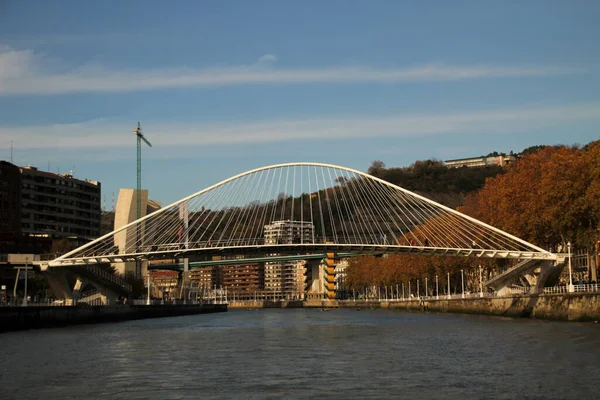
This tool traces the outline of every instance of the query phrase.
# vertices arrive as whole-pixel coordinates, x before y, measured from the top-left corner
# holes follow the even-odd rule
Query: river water
[[[385,310],[338,310],[294,309],[290,310],[233,310],[227,313],[156,319],[0,334],[0,399],[181,399],[212,398],[235,399],[323,398],[430,399],[600,399],[600,325],[443,314],[404,313]]]

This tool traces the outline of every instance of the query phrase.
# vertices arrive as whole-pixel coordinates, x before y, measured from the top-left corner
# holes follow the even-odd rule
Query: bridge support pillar
[[[181,276],[181,291],[180,295],[183,300],[184,304],[186,300],[189,296],[190,288],[189,267],[189,258],[183,258],[179,259],[179,263],[183,265],[183,270]]]
[[[335,270],[336,262],[334,253],[326,253],[325,264],[325,275],[324,273],[325,278],[324,280],[326,297],[329,299],[335,299]]]
[[[67,280],[67,271],[61,268],[49,268],[44,274],[50,288],[56,298],[61,299],[66,299],[73,300],[73,292]]]
[[[499,296],[508,296],[511,294],[510,290],[508,286],[503,286],[503,287],[497,290],[496,291],[496,295]]]
[[[540,294],[544,292],[544,288],[550,283],[551,286],[554,285],[554,279],[560,275],[560,273],[564,267],[564,263],[562,264],[556,262],[550,261],[545,261],[541,263],[540,268],[539,274],[537,277],[537,281],[533,289],[533,293]]]
[[[530,273],[523,275],[520,280],[522,281],[524,287],[525,286],[533,287],[536,286],[536,285],[540,271],[536,268],[536,270],[535,270]]]
[[[310,298],[316,294],[320,294],[322,293],[319,286],[319,268],[322,260],[307,260],[305,267],[305,290],[306,298]]]
[[[101,287],[103,288],[99,288],[99,290],[102,295],[102,301],[103,305],[112,305],[116,304],[116,301],[119,295],[115,292],[106,287]]]
[[[526,260],[517,266],[521,265],[525,267],[523,271],[514,271],[511,276],[507,276],[506,278],[493,283],[490,287],[494,287],[498,296],[510,296],[512,293],[510,289],[512,282],[519,281],[525,288],[529,288],[531,294],[538,294],[543,293],[545,287],[554,285],[564,267],[564,261],[548,261]]]
[[[84,287],[88,284],[87,280],[77,275],[75,284],[73,289],[72,294],[74,300],[79,300],[81,297],[81,292]]]

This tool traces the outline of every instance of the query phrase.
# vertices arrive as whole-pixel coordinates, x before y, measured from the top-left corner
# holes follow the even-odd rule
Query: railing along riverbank
[[[229,309],[285,308],[317,308],[325,311],[337,308],[370,309],[392,309],[402,311],[472,314],[520,318],[528,318],[569,321],[600,321],[600,289],[597,284],[577,285],[573,292],[564,291],[562,286],[554,288],[547,288],[549,293],[526,293],[521,289],[505,295],[497,295],[493,293],[472,293],[432,296],[420,296],[392,298],[352,298],[344,300],[310,299],[302,301],[290,302],[282,300],[278,301],[261,301],[245,300],[231,301],[229,305]]]
[[[462,299],[485,298],[491,298],[499,296],[497,292],[474,292],[456,293],[449,294],[429,295],[414,294],[403,296],[387,296],[382,293],[382,296],[363,296],[351,297],[343,300],[350,301],[375,301],[396,302],[401,301],[430,300]],[[508,294],[517,296],[519,295],[552,294],[583,293],[600,293],[600,284],[595,283],[593,284],[581,284],[573,285],[573,290],[569,292],[569,287],[564,285],[549,287],[544,288],[542,292],[536,293],[536,287],[514,287],[508,289]],[[500,297],[506,297],[505,294]]]
[[[274,302],[286,301],[295,303],[307,301],[299,296],[291,299],[284,298],[274,295],[267,295],[257,296],[253,294],[246,297],[232,295],[216,297],[200,300],[183,300],[179,299],[169,300],[151,299],[149,303],[147,299],[136,299],[125,302],[136,306],[149,305],[163,305],[226,304],[233,302],[238,303],[259,303],[263,301]],[[498,297],[497,292],[466,292],[463,294],[459,293],[432,295],[406,296],[402,297],[390,296],[362,296],[351,298],[343,299],[340,301],[369,302],[397,302],[447,300],[483,298],[491,298]],[[98,306],[103,305],[101,299],[88,299],[96,296],[92,294],[78,300],[72,299],[54,299],[50,298],[29,300],[24,306],[22,297],[8,302],[0,302],[0,307],[18,307],[22,306],[33,307],[70,307],[80,305]],[[573,285],[573,293],[600,293],[600,284],[581,284]],[[509,289],[508,294],[518,296],[535,294],[535,288],[513,287]],[[543,294],[569,294],[568,286],[562,285],[544,288]],[[326,301],[325,297],[311,300]]]

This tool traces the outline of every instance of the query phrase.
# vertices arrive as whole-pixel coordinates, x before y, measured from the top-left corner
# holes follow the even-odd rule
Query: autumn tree
[[[517,163],[510,166],[507,173],[487,180],[483,188],[478,192],[467,196],[462,211],[474,217],[540,246],[549,248],[561,243],[565,246],[568,240],[579,246],[590,246],[593,242],[593,238],[599,226],[600,172],[599,158],[600,154],[600,144],[596,142],[590,144],[583,149],[565,146],[545,147],[526,155]]]
[[[484,281],[488,279],[490,275],[498,267],[498,260],[490,259],[476,259],[464,257],[438,256],[396,254],[385,257],[364,256],[351,259],[346,270],[346,287],[356,290],[361,291],[365,288],[374,287],[391,287],[404,283],[407,291],[409,281],[413,282],[412,292],[415,292],[414,281],[419,279],[421,283],[422,293],[424,293],[423,287],[426,278],[429,284],[430,293],[434,293],[435,277],[438,276],[440,293],[446,293],[448,273],[450,277],[452,291],[459,291],[461,286],[461,268],[465,274],[465,286],[467,290],[477,291],[479,275],[478,266],[482,267]]]
[[[383,172],[385,172],[385,164],[384,162],[379,160],[374,160],[376,161],[373,161],[367,172],[371,175],[377,177],[381,177]]]

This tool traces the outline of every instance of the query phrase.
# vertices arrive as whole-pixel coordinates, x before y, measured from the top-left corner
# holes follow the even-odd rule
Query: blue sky
[[[382,160],[389,166],[407,166],[419,159],[449,159],[481,155],[494,151],[518,151],[535,144],[582,144],[599,139],[600,105],[600,1],[315,1],[105,1],[101,2],[2,0],[0,4],[0,159],[10,159],[10,141],[14,143],[14,163],[63,172],[73,169],[77,177],[101,181],[108,208],[112,192],[135,185],[135,140],[133,130],[139,120],[154,148],[144,148],[143,181],[152,197],[166,204],[248,169],[281,162],[310,161],[332,163],[365,171],[373,160]]]

